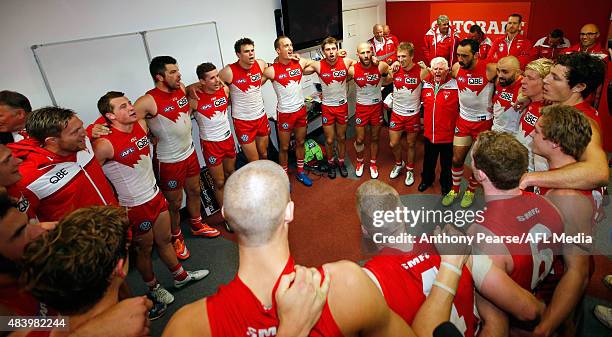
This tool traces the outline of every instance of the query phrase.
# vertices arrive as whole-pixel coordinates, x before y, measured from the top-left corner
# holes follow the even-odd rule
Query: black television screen
[[[341,41],[343,35],[342,24],[342,0],[282,0],[282,11],[284,35],[288,36],[292,41],[295,50],[309,48],[317,45],[329,35]]]

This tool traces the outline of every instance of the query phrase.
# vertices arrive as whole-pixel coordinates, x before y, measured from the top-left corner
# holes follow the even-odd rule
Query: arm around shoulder
[[[108,160],[114,156],[114,150],[112,145],[108,139],[102,138],[98,138],[92,144],[95,156],[98,162],[102,165]]]
[[[273,66],[271,65],[269,66],[267,66],[263,71],[263,77],[267,79],[273,81],[275,76],[275,71]]]
[[[601,136],[599,127],[594,121],[590,120],[592,131],[591,139],[579,161],[565,166],[560,169],[542,172],[530,172],[523,175],[519,186],[522,190],[530,186],[538,186],[552,188],[563,188],[587,190],[608,185],[609,171],[607,160],[607,156],[603,149]]]
[[[156,104],[152,96],[147,93],[136,100],[134,104],[134,108],[136,112],[138,119],[143,119],[149,117],[155,116],[157,113],[157,109]]]

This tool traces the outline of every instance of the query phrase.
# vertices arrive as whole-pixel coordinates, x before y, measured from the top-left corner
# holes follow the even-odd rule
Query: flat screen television
[[[282,0],[282,16],[284,35],[291,38],[295,50],[306,49],[320,44],[326,37],[331,36],[339,40],[343,39],[342,18],[342,0]]]

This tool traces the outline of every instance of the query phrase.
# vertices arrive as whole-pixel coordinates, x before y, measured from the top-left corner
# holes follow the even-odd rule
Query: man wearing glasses
[[[607,50],[601,46],[601,43],[597,43],[600,35],[598,27],[594,24],[590,23],[584,25],[581,29],[579,35],[579,43],[572,45],[563,52],[567,54],[580,51],[586,52],[604,61],[607,70],[608,63],[610,59]],[[602,94],[602,88],[607,87],[608,81],[607,79],[604,84],[599,86],[593,94],[586,98],[586,101],[594,107],[598,108],[600,99]]]
[[[607,62],[609,59],[607,51],[604,49],[598,41],[600,35],[598,27],[594,24],[588,23],[590,24],[586,24],[581,28],[579,36],[579,43],[573,45],[565,50],[565,53],[570,53],[579,51],[583,51],[598,57]]]

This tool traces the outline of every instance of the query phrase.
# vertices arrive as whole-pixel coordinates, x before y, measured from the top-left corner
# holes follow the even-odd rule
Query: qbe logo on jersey
[[[149,139],[145,136],[144,136],[136,142],[136,145],[139,150],[140,150],[148,146],[149,144]]]
[[[512,102],[513,98],[513,94],[509,92],[503,92],[499,95],[500,99],[501,99],[505,100],[509,102]]]
[[[217,107],[221,106],[227,103],[227,101],[226,97],[221,97],[221,98],[214,101],[214,106]]]
[[[527,112],[525,116],[524,117],[524,121],[531,126],[535,126],[536,122],[537,124],[538,117],[531,113],[532,112]]]
[[[471,85],[481,85],[485,82],[482,79],[482,77],[472,77],[468,78],[468,84]]]
[[[407,84],[416,85],[418,82],[416,78],[405,78],[405,84]]]
[[[180,100],[177,101],[177,106],[178,104],[179,108],[182,108],[188,104],[188,100],[187,97],[183,96]]]
[[[468,78],[468,85],[482,85],[484,83],[483,78],[479,78],[481,77],[477,78]]]
[[[299,69],[291,69],[293,70],[289,70],[288,75],[289,73],[289,77],[295,77],[300,75],[301,73]]]
[[[261,78],[261,74],[253,74],[255,75],[250,75],[250,78],[251,82],[256,82],[260,80]]]
[[[367,75],[366,78],[367,81],[375,81],[379,79],[379,78],[378,74],[370,74],[372,75]]]
[[[346,70],[342,70],[338,71],[333,71],[333,77],[342,77],[346,76]]]

